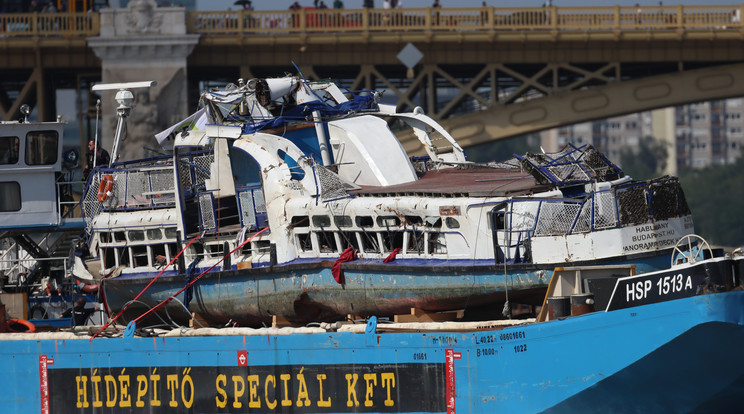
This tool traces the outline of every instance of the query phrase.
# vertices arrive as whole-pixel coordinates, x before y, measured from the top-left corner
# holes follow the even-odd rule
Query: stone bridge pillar
[[[135,97],[135,107],[131,112],[127,124],[127,138],[121,145],[119,161],[155,155],[151,150],[160,150],[154,134],[183,119],[197,108],[188,108],[186,92],[187,88],[187,58],[199,40],[199,35],[186,34],[186,10],[182,7],[157,7],[155,0],[132,0],[125,9],[101,9],[101,27],[100,36],[87,39],[88,44],[102,63],[102,83],[156,80],[158,85],[149,89],[132,90]],[[116,122],[114,92],[107,92],[102,95],[102,145],[109,150],[112,146]]]

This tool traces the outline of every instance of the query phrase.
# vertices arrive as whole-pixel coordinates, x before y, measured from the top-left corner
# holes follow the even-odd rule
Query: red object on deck
[[[340,256],[336,261],[332,267],[332,273],[336,281],[340,284],[344,284],[344,278],[343,273],[341,267],[341,263],[352,261],[357,259],[357,255],[355,251],[352,247],[348,247]]]

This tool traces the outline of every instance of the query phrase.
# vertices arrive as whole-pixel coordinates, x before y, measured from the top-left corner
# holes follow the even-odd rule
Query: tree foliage
[[[667,143],[649,136],[640,139],[637,148],[623,148],[620,152],[619,161],[624,172],[635,179],[644,180],[650,179],[658,176],[662,174],[666,167],[666,162],[668,154]]]
[[[680,180],[693,216],[696,233],[704,237],[709,243],[721,246],[736,247],[744,246],[744,153],[736,163],[727,165],[710,167],[702,170],[685,170],[680,173]]]

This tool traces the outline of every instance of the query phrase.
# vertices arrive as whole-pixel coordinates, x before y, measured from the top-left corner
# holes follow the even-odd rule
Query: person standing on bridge
[[[333,8],[336,9],[343,9],[344,7],[344,5],[342,1],[340,0],[335,0],[333,4]]]

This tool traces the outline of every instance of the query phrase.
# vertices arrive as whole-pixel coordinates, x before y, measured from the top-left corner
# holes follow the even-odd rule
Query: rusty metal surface
[[[496,196],[519,195],[547,191],[549,187],[538,184],[532,176],[518,169],[480,168],[472,169],[444,169],[437,171],[429,171],[417,181],[403,184],[381,187],[365,187],[352,193],[356,195],[405,194],[418,194],[435,196],[439,195],[444,196],[458,195],[467,196]]]

